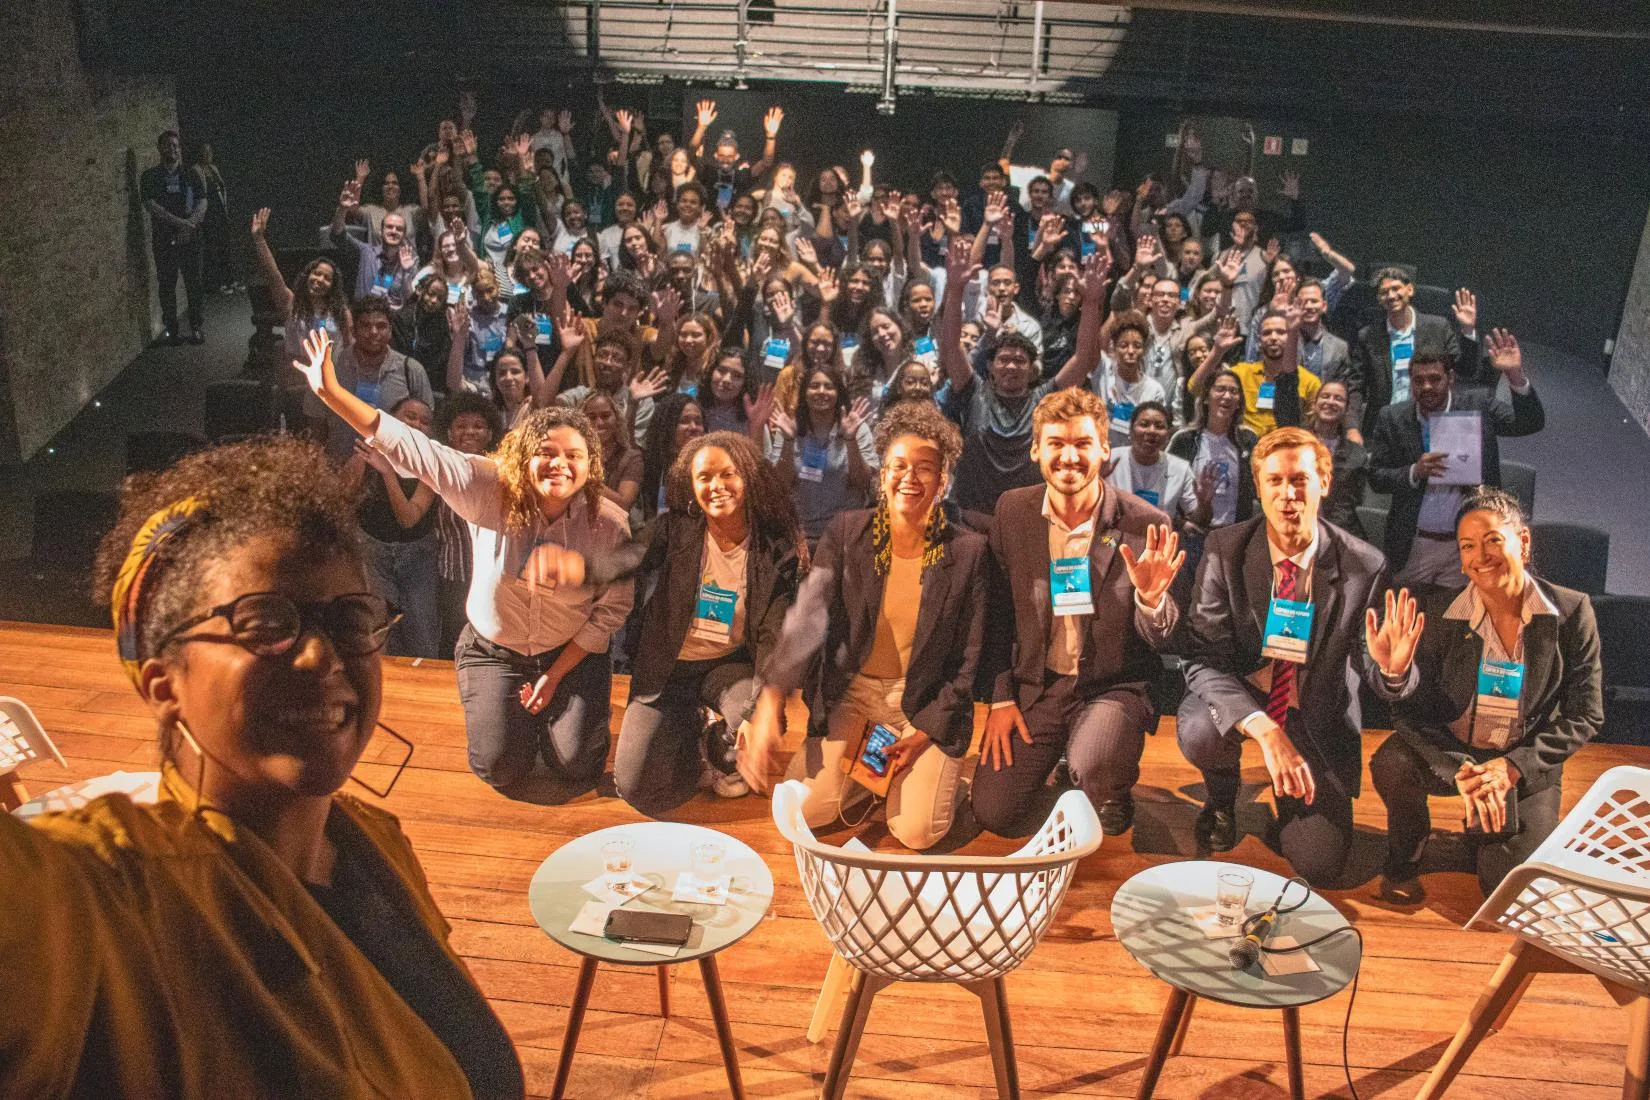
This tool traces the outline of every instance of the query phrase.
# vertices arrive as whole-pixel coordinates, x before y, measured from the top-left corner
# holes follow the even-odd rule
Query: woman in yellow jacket
[[[193,454],[159,477],[127,485],[119,520],[98,555],[97,586],[110,597],[120,656],[158,726],[165,778],[158,804],[138,807],[119,794],[25,824],[0,813],[0,1093],[7,1097],[521,1098],[524,1079],[511,1042],[456,953],[413,852],[392,816],[339,793],[376,726],[382,690],[378,653],[395,612],[367,587],[352,502],[318,448],[273,438]]]

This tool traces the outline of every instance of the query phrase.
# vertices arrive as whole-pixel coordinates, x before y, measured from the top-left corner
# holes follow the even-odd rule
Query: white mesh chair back
[[[66,769],[67,764],[29,707],[23,701],[10,697],[0,697],[0,777],[32,761],[50,758]]]
[[[1513,869],[1469,923],[1468,928],[1505,929],[1593,973],[1650,995],[1650,769],[1620,766],[1604,772],[1557,828],[1524,863]]]
[[[1062,796],[1042,828],[1018,852],[1000,857],[912,855],[849,850],[818,842],[800,812],[807,788],[793,780],[775,790],[772,811],[781,834],[793,844],[802,886],[814,914],[838,955],[855,968],[896,981],[978,982],[1000,977],[1025,962],[1049,927],[1068,887],[1076,862],[1099,847],[1103,833],[1086,795],[1074,790]]]
[[[25,819],[46,813],[63,812],[80,808],[96,798],[113,793],[125,793],[134,803],[145,804],[157,802],[161,777],[159,772],[129,772],[123,770],[70,783],[31,799],[12,811],[14,816]]]

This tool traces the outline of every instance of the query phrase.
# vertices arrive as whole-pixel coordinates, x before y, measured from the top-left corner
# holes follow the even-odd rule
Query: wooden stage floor
[[[526,903],[528,882],[542,858],[573,836],[639,816],[609,792],[554,806],[505,799],[468,772],[460,707],[449,663],[387,661],[384,720],[418,744],[411,765],[385,806],[401,817],[464,955],[516,1042],[533,1095],[548,1094],[578,966],[534,925]],[[1112,936],[1108,909],[1117,885],[1145,866],[1191,855],[1197,773],[1180,757],[1168,719],[1147,747],[1135,829],[1084,862],[1048,939],[1007,984],[1025,1094],[1134,1096],[1166,991],[1130,959]],[[1479,903],[1475,880],[1463,871],[1428,874],[1429,901],[1417,910],[1396,910],[1373,900],[1373,882],[1330,896],[1366,938],[1363,978],[1352,1020],[1350,1057],[1360,1096],[1409,1097],[1417,1090],[1505,950],[1507,937],[1460,929]],[[778,884],[770,919],[719,959],[748,1092],[754,1096],[817,1096],[831,1044],[809,1045],[804,1034],[830,955],[799,888],[792,854],[772,826],[765,799],[722,801],[702,794],[678,815],[734,834],[765,856]],[[108,632],[0,623],[0,692],[29,702],[71,764],[67,776],[53,762],[23,771],[32,791],[115,770],[156,766],[153,724],[120,670]],[[696,967],[674,967],[671,1019],[659,1019],[653,971],[600,970],[569,1090],[576,1097],[716,1097],[727,1092],[719,1052]],[[1593,979],[1578,976],[1539,976],[1506,1029],[1483,1043],[1449,1096],[1574,1098],[1619,1096],[1627,1019]],[[995,1094],[978,1001],[954,986],[895,986],[877,997],[850,1087],[850,1096],[980,1098]],[[1182,1055],[1168,1061],[1157,1095],[1261,1100],[1288,1094],[1278,1016],[1200,1004]],[[1346,993],[1301,1011],[1308,1094],[1347,1096],[1340,1062]],[[1623,762],[1650,764],[1643,749],[1593,745],[1566,769],[1565,809],[1604,768]],[[1385,815],[1366,778],[1358,814],[1361,866],[1377,867]],[[1269,810],[1252,799],[1266,776],[1256,753],[1247,761],[1244,824],[1257,828]],[[1251,834],[1229,858],[1283,872],[1282,861]],[[380,734],[367,759],[396,761],[399,747]],[[982,836],[963,850],[1001,852],[1016,845]],[[1458,821],[1447,800],[1436,800],[1435,824]],[[893,844],[879,827],[861,831],[873,847]],[[361,773],[381,786],[389,767],[364,765]],[[614,729],[627,685],[615,684]],[[1381,739],[1367,735],[1366,758]]]

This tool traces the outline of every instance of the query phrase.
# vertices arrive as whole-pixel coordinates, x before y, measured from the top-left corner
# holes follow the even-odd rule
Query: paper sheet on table
[[[616,888],[609,888],[604,875],[584,885],[582,890],[601,901],[615,906],[642,895],[652,888],[653,884],[641,876],[633,874]]]
[[[1275,976],[1315,972],[1321,969],[1311,957],[1309,951],[1296,951],[1284,953],[1273,953],[1280,950],[1297,946],[1299,941],[1293,936],[1278,935],[1268,940],[1262,953],[1261,960],[1263,968],[1268,975]]]
[[[1226,939],[1239,937],[1241,930],[1241,924],[1223,925],[1219,923],[1217,910],[1213,905],[1189,909],[1189,913],[1195,925],[1210,939]]]
[[[569,925],[569,931],[598,938],[605,938],[604,932],[608,915],[619,906],[600,901],[587,902]],[[674,958],[679,952],[679,946],[626,941],[623,946],[639,951]]]
[[[1428,435],[1427,448],[1428,452],[1442,452],[1448,454],[1446,470],[1443,475],[1427,479],[1429,485],[1473,486],[1482,483],[1482,428],[1481,413],[1473,411],[1432,414],[1428,419]]]
[[[696,904],[723,905],[728,903],[731,883],[731,875],[724,875],[714,884],[720,887],[714,893],[706,889],[706,885],[693,875],[691,871],[685,871],[680,873],[673,890],[672,900]]]

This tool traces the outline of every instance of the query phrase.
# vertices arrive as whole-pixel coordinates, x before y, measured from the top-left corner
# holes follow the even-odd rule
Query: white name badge
[[[817,483],[822,482],[828,459],[828,451],[826,447],[811,439],[806,439],[803,444],[797,473],[800,480]]]
[[[1093,614],[1093,605],[1089,561],[1087,557],[1058,558],[1050,562],[1050,586],[1054,615],[1072,615]]]
[[[700,639],[717,642],[730,642],[731,638],[737,599],[737,592],[720,588],[714,582],[706,580],[700,587],[691,633]]]
[[[1264,632],[1262,654],[1268,658],[1302,665],[1306,660],[1314,613],[1313,603],[1281,599],[1274,596],[1270,602]]]
[[[776,370],[783,368],[788,361],[790,350],[790,341],[784,338],[770,337],[765,344],[763,362],[766,367]]]
[[[1264,381],[1259,384],[1256,402],[1256,410],[1272,410],[1275,406],[1276,383],[1271,381]]]
[[[1518,724],[1522,683],[1525,669],[1523,663],[1498,661],[1486,658],[1481,662],[1478,675],[1476,701],[1471,738],[1475,746],[1504,750],[1511,741]]]

